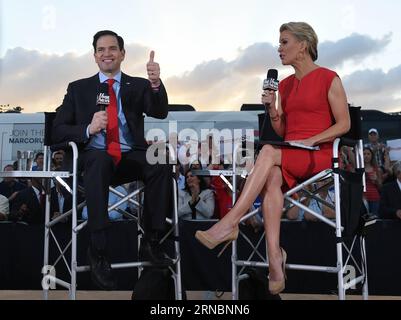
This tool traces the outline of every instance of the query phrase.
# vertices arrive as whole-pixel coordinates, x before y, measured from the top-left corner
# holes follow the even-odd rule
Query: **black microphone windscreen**
[[[99,88],[99,93],[103,93],[107,95],[109,94],[108,84],[106,83],[100,83]]]
[[[267,75],[267,79],[272,78],[270,79],[275,79],[275,81],[278,77],[278,73],[277,69],[269,69]]]

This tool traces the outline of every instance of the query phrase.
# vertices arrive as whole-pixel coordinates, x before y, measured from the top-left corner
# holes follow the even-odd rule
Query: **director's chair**
[[[83,188],[79,186],[78,181],[79,174],[78,165],[78,157],[79,155],[77,145],[73,142],[69,142],[56,145],[52,144],[52,124],[56,114],[54,113],[45,113],[45,138],[44,142],[45,150],[45,167],[47,171],[51,171],[51,152],[57,150],[70,148],[72,151],[72,169],[67,172],[63,180],[59,175],[55,176],[55,180],[72,195],[72,209],[58,217],[50,221],[50,180],[48,180],[47,186],[45,222],[44,251],[44,262],[42,272],[43,276],[42,283],[44,299],[48,300],[49,294],[49,290],[54,285],[58,285],[68,290],[70,299],[75,301],[77,286],[77,273],[91,270],[88,265],[81,265],[77,260],[78,233],[87,226],[87,221],[78,221],[78,210],[84,206],[86,202],[78,203],[77,197],[78,192],[82,192]],[[177,203],[177,184],[174,178],[175,166],[173,166],[172,178],[174,203],[172,217],[165,220],[170,226],[165,236],[161,239],[160,243],[172,238],[174,242],[174,246],[172,259],[173,263],[169,266],[175,285],[175,296],[177,300],[182,300],[181,267],[181,262],[179,238]],[[125,195],[110,187],[109,190],[122,199],[108,208],[108,211],[116,210],[120,211],[123,215],[135,221],[138,229],[138,252],[143,233],[141,225],[141,219],[143,206],[142,197],[144,188],[142,186],[126,195]],[[54,227],[71,216],[71,240],[63,247],[53,231]],[[151,262],[138,261],[131,262],[111,264],[112,269],[134,268],[138,268],[139,275],[143,267],[152,266]],[[62,261],[68,271],[68,279],[62,279],[58,278],[55,271],[57,266]],[[50,245],[55,245],[59,254],[55,261],[50,261]],[[137,214],[117,208],[124,203],[128,203],[138,210],[133,210]],[[176,155],[172,148],[168,145],[171,159],[175,159]]]
[[[337,274],[338,290],[338,298],[343,301],[346,297],[346,291],[358,284],[362,284],[362,291],[363,299],[368,299],[368,281],[365,238],[369,227],[376,222],[374,217],[367,215],[362,215],[362,198],[364,186],[364,174],[363,145],[361,135],[361,119],[360,108],[350,107],[351,129],[346,135],[335,140],[333,146],[333,166],[317,174],[284,194],[284,198],[292,206],[297,206],[333,228],[336,236],[336,258],[337,262],[335,266],[324,266],[293,264],[287,264],[286,268],[290,270],[304,270]],[[238,258],[237,241],[233,242],[232,251],[232,298],[237,301],[238,295],[239,282],[249,276],[245,272],[245,267],[254,267],[269,268],[268,256],[264,257],[258,250],[266,238],[264,233],[255,245],[244,233],[239,233],[251,247],[252,252],[245,261]],[[328,184],[331,180],[334,185],[335,201],[334,206],[316,196],[317,190],[311,192],[307,187],[319,181],[324,181]],[[335,211],[335,221],[330,220],[306,206],[302,203],[306,197],[311,197],[325,205],[332,207]],[[341,159],[339,155],[341,147],[353,148],[355,156],[355,168],[354,172],[347,171],[340,167]],[[345,276],[346,268],[352,264],[356,271],[355,277],[350,280]],[[258,213],[258,209],[242,217],[241,223]],[[257,262],[252,260],[255,255],[259,257]],[[296,193],[299,199],[293,198]],[[235,193],[233,193],[233,201],[235,201]],[[235,159],[232,164],[236,165]]]

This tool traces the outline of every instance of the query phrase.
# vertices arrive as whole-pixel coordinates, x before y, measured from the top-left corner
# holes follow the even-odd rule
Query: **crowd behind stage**
[[[181,219],[191,219],[202,220],[222,218],[232,208],[232,191],[226,182],[219,176],[211,177],[196,175],[196,170],[205,169],[220,170],[230,168],[227,164],[210,164],[200,158],[191,157],[185,164],[177,163],[176,177],[178,188],[178,214]],[[366,184],[366,192],[364,192],[364,203],[366,211],[376,215],[381,219],[401,219],[401,161],[390,161],[389,150],[384,142],[380,141],[378,129],[370,128],[367,142],[364,146],[364,157]],[[45,201],[45,193],[42,179],[26,179],[4,178],[0,185],[0,221],[23,222],[30,224],[39,224],[44,223]],[[72,197],[60,184],[51,182],[51,220],[72,209]],[[285,204],[282,218],[292,220],[306,220],[313,221],[318,219],[298,208]],[[313,184],[310,190],[329,203],[334,204],[334,192],[332,184],[324,183]],[[335,219],[335,213],[333,209],[309,198],[304,204],[319,213],[330,219]],[[353,171],[355,159],[352,149],[343,146],[341,150],[341,167]],[[116,210],[109,212],[109,220],[121,220],[126,218],[119,209],[134,213],[135,207],[123,204]],[[65,152],[61,150],[53,153],[51,170],[62,170]],[[257,231],[263,228],[262,214],[259,213],[246,221]],[[116,189],[125,195],[139,187],[140,182],[131,183],[119,186]],[[32,170],[43,170],[43,153],[38,153],[35,158],[35,165]],[[210,160],[214,152],[219,155],[218,148],[214,147],[213,140],[209,138],[208,144]],[[109,194],[109,205],[116,203],[120,198],[112,193]],[[87,210],[85,206],[79,212],[79,219],[87,219]],[[4,171],[12,171],[18,169],[15,163],[4,166]],[[248,211],[253,211],[261,206],[259,198]],[[239,196],[245,180],[241,177],[237,189]],[[179,153],[185,145],[179,142],[177,148]],[[79,201],[84,200],[84,195],[80,195]],[[202,147],[199,143],[199,152]],[[227,177],[229,183],[231,178]],[[69,218],[63,221],[68,222]]]

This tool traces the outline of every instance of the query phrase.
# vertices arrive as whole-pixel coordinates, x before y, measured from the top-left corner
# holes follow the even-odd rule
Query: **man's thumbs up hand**
[[[147,67],[148,78],[151,83],[152,87],[153,88],[158,88],[160,85],[160,67],[158,63],[154,62],[155,51],[154,53],[153,49],[150,53],[149,60],[146,67]]]

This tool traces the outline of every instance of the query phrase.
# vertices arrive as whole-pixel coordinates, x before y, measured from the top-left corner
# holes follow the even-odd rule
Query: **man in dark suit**
[[[4,178],[2,182],[0,184],[0,194],[8,198],[10,205],[11,206],[18,193],[19,192],[27,188],[27,186],[19,182],[15,179],[15,178],[12,177],[8,178]],[[7,165],[4,167],[4,171],[14,171],[13,165]]]
[[[64,188],[61,186],[59,182],[56,182],[56,185],[52,188],[51,189],[51,195],[50,212],[51,218],[54,219],[66,212],[68,212],[72,207],[72,197],[70,193]],[[64,221],[68,221],[67,217]]]
[[[171,184],[172,173],[169,165],[150,165],[147,159],[147,146],[144,136],[144,114],[161,119],[168,116],[168,100],[166,91],[160,79],[160,68],[158,63],[154,62],[154,52],[150,52],[150,59],[147,65],[148,79],[131,77],[121,72],[120,66],[125,57],[124,40],[114,32],[106,30],[95,34],[93,42],[95,60],[100,70],[95,76],[70,83],[62,105],[58,108],[54,126],[56,142],[73,141],[80,145],[80,163],[84,171],[84,185],[88,211],[88,223],[91,234],[91,243],[88,249],[88,258],[92,273],[92,280],[100,287],[107,290],[115,288],[115,282],[106,253],[106,232],[109,221],[107,211],[109,184],[121,184],[138,178],[145,182],[144,224],[145,236],[139,253],[141,260],[149,260],[156,264],[165,264],[171,262],[161,250],[158,244],[165,226],[165,219],[169,211],[172,191]],[[100,110],[96,103],[99,89],[101,83],[107,83],[110,103],[105,112]]]
[[[37,224],[44,223],[45,219],[45,194],[44,189],[41,183],[40,179],[34,178],[30,181],[32,182],[32,186],[21,191],[17,195],[11,206],[9,220],[14,221],[20,221],[25,222],[29,224]]]
[[[380,218],[385,219],[401,219],[401,162],[399,162],[394,165],[393,170],[395,177],[396,175],[396,180],[390,183],[383,185],[381,192],[381,197],[379,210]]]

